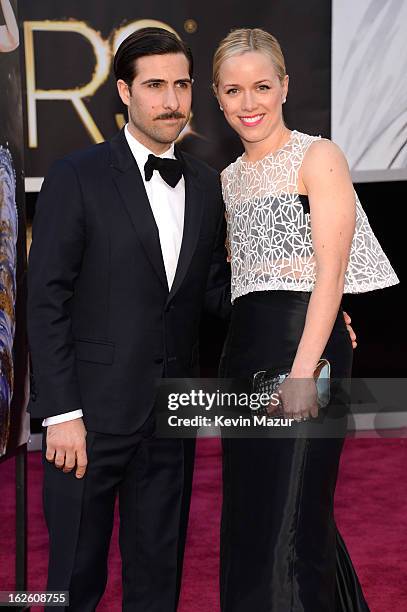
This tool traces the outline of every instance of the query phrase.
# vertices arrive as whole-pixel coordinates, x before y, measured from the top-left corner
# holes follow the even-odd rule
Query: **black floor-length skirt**
[[[333,514],[334,496],[343,436],[333,437],[295,437],[275,439],[241,438],[223,438],[223,476],[224,496],[221,535],[221,600],[223,612],[367,612],[368,608],[344,543],[336,527]],[[272,368],[282,372],[290,369],[303,331],[310,293],[291,291],[264,291],[251,293],[236,300],[233,309],[231,324],[221,363],[221,377],[247,378],[260,369]],[[352,361],[352,346],[340,311],[323,356],[330,361],[332,379],[350,378]],[[346,424],[346,414],[342,420]]]

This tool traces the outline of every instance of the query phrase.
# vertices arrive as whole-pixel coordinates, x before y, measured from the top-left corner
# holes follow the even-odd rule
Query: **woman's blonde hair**
[[[285,60],[279,43],[275,37],[269,33],[261,29],[257,28],[252,29],[246,28],[242,28],[231,31],[226,37],[221,40],[218,47],[215,52],[213,60],[213,85],[216,90],[219,83],[219,73],[221,65],[224,61],[235,55],[240,55],[247,52],[257,51],[267,54],[271,59],[280,81],[282,82],[286,74]]]

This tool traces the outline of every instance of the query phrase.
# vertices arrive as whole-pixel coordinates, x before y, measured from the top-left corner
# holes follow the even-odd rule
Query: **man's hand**
[[[49,462],[53,462],[57,468],[62,468],[63,472],[67,473],[72,471],[76,466],[75,477],[82,478],[85,473],[87,465],[86,440],[86,430],[82,418],[78,418],[70,421],[48,426],[47,431],[47,443],[46,458]]]
[[[354,350],[357,346],[357,338],[355,333],[352,327],[351,326],[351,318],[348,314],[347,312],[343,311],[343,314],[347,330],[349,334],[352,344]]]

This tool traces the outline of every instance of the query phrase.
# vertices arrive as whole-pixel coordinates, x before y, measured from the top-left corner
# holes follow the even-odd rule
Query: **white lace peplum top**
[[[231,259],[232,283],[232,302],[239,297],[253,291],[276,290],[312,291],[316,280],[315,260],[311,234],[310,210],[307,196],[298,194],[298,179],[299,171],[308,147],[321,137],[310,136],[293,130],[288,142],[277,151],[256,162],[246,162],[241,156],[222,172],[222,188],[226,209],[228,236]],[[360,293],[395,285],[399,281],[390,263],[373,232],[355,191],[356,213],[356,224],[344,286],[344,293]]]

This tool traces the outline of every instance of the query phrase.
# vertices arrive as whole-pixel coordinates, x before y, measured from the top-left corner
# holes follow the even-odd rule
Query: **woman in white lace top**
[[[329,361],[332,377],[345,379],[351,376],[352,349],[343,318],[341,303],[343,291],[355,293],[391,286],[399,281],[374,235],[353,188],[347,163],[340,149],[333,142],[287,129],[281,112],[288,93],[288,79],[280,46],[275,38],[262,30],[243,29],[232,32],[221,43],[214,56],[214,90],[226,120],[241,138],[245,153],[222,172],[222,186],[226,206],[232,278],[232,321],[222,360],[222,376],[251,378],[256,371],[272,368],[276,374],[291,372],[279,389],[283,411],[297,421],[292,436],[285,439],[224,439],[224,502],[222,520],[221,598],[223,612],[355,612],[368,611],[354,568],[333,519],[333,500],[346,418],[338,419],[339,435],[329,438],[298,435],[298,429],[324,417],[319,409],[313,373],[321,356]]]

